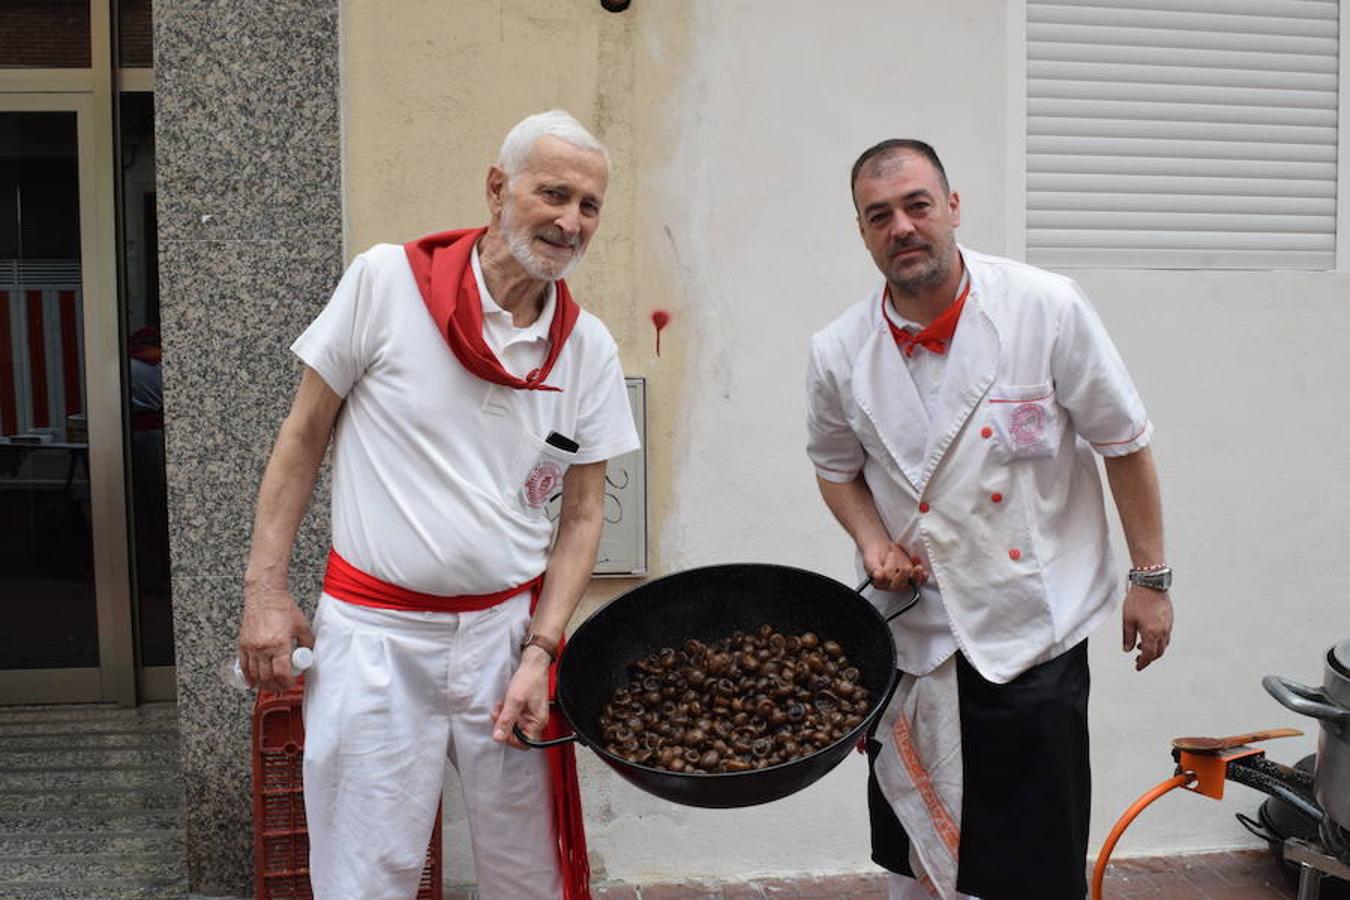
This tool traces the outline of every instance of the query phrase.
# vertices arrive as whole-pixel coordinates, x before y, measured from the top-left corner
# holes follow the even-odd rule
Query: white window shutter
[[[1329,269],[1335,267],[1339,30],[1337,0],[1027,0],[1027,260],[1038,265],[1142,268]]]

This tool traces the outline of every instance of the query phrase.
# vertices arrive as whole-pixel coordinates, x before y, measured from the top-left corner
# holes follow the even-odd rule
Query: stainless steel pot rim
[[[1334,670],[1342,676],[1350,678],[1350,637],[1333,646],[1328,656],[1329,662]]]

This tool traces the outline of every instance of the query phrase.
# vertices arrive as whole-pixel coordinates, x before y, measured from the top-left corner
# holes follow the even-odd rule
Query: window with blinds
[[[1027,0],[1027,259],[1038,265],[1149,268],[1331,269],[1335,265],[1338,107],[1338,0]]]

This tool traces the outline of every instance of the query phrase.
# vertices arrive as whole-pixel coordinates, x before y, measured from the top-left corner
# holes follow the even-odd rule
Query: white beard
[[[533,236],[516,227],[514,220],[514,210],[509,198],[503,205],[501,224],[502,232],[512,256],[531,277],[540,280],[555,281],[567,278],[580,262],[584,254],[579,247],[575,248],[573,254],[569,260],[561,265],[534,252],[531,245]]]

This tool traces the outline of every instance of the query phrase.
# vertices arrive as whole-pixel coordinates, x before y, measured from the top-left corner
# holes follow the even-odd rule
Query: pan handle
[[[1350,721],[1350,710],[1329,702],[1326,693],[1272,674],[1262,678],[1262,685],[1267,692],[1285,707],[1295,712],[1342,725]]]
[[[895,612],[885,617],[884,620],[888,623],[892,621],[913,607],[919,602],[921,595],[919,585],[911,581],[910,584],[913,590],[912,596]]]
[[[544,749],[579,741],[575,733],[556,739],[539,741],[528,737],[518,725],[513,725],[513,734],[521,743],[532,749]]]
[[[912,595],[896,612],[884,617],[884,621],[888,623],[910,609],[920,601],[920,586],[911,580],[909,583],[913,591]],[[856,588],[855,591],[860,594],[868,587],[872,584],[872,578],[869,574]]]

